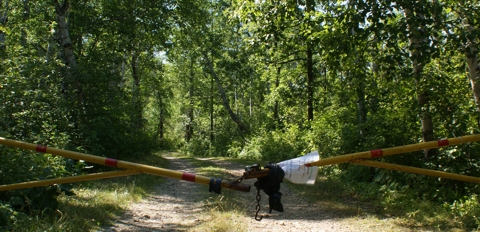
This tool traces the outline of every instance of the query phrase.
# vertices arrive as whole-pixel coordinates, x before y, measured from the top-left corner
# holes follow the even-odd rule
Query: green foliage
[[[464,61],[475,57],[480,34],[476,25],[478,13],[475,3],[450,1],[428,2],[381,1],[371,5],[371,1],[334,2],[316,1],[296,2],[282,1],[129,1],[71,1],[67,19],[70,44],[60,44],[58,14],[51,2],[11,1],[7,21],[0,24],[5,40],[0,48],[0,131],[4,137],[97,155],[129,160],[140,158],[159,148],[178,149],[195,156],[226,156],[281,161],[318,150],[321,158],[421,142],[426,134],[432,135],[432,140],[478,133],[479,115],[472,93],[475,89],[467,80],[468,66]],[[340,165],[320,168],[323,175],[335,175],[349,183],[370,183],[385,193],[414,189],[418,190],[418,196],[439,203],[456,202],[455,211],[473,206],[464,196],[478,195],[480,189],[474,185],[352,165]],[[0,151],[0,184],[4,184],[81,174],[84,163],[2,147]],[[439,149],[436,156],[425,158],[422,152],[382,158],[381,161],[479,177],[480,148],[475,143]],[[22,204],[35,206],[30,213],[38,215],[46,208],[55,208],[54,200],[62,190],[48,187],[24,192],[20,191],[0,193],[3,213],[21,209]],[[45,204],[33,200],[47,193]],[[66,56],[68,48],[73,50],[73,55]]]
[[[312,147],[310,147],[307,139],[306,138],[308,133],[302,130],[297,126],[294,125],[283,130],[268,131],[261,131],[248,142],[245,145],[241,151],[236,157],[266,160],[269,160],[273,162],[278,162],[300,156],[311,151]]]
[[[12,230],[21,228],[28,220],[29,218],[25,213],[16,211],[12,206],[11,204],[2,202],[0,200],[0,228],[7,230]]]
[[[473,228],[480,229],[480,220],[477,215],[480,215],[480,205],[478,195],[474,194],[472,195],[463,197],[458,200],[454,200],[452,204],[444,204],[445,209],[454,216],[454,219],[459,221],[463,223],[467,228]]]

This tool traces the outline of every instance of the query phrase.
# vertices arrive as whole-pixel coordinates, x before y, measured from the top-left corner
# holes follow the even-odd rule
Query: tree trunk
[[[279,103],[278,99],[275,99],[274,111],[273,112],[274,128],[276,129],[279,124],[280,124],[279,113]],[[281,67],[280,65],[278,68],[277,66],[277,73],[275,83],[275,88],[278,89],[280,81]]]
[[[72,86],[74,92],[76,96],[76,106],[81,114],[80,119],[84,123],[86,120],[85,116],[86,112],[83,93],[83,88],[81,82],[76,79],[74,74],[75,74],[77,66],[74,52],[71,39],[69,33],[67,19],[70,8],[70,4],[68,0],[64,0],[62,4],[59,4],[58,0],[53,0],[56,12],[56,18],[57,26],[55,34],[56,39],[60,45],[61,53],[63,61],[67,69],[66,71],[66,75],[62,82],[62,92],[66,93],[72,89]]]
[[[311,46],[309,43],[307,46],[307,119],[311,122],[314,118],[314,109],[313,105],[314,97],[314,82],[313,65],[313,61],[312,56],[313,58]]]
[[[125,50],[123,56],[122,61],[120,75],[121,77],[119,85],[120,89],[123,89],[125,81],[125,76],[126,64],[127,56]]]
[[[472,89],[477,111],[480,115],[480,69],[479,65],[478,52],[476,49],[476,47],[472,45],[468,45],[466,52],[466,59],[469,71],[468,77],[471,84]]]
[[[314,100],[314,81],[315,79],[313,69],[313,57],[312,44],[309,40],[308,38],[305,40],[307,44],[307,57],[306,61],[307,75],[307,118],[309,121],[313,121],[314,117],[314,108],[313,104]],[[314,1],[312,0],[307,0],[306,11],[309,13],[313,11],[314,5]]]
[[[365,79],[363,78],[363,74],[359,74],[359,82],[356,89],[358,102],[357,103],[358,121],[359,125],[361,125],[365,123],[367,119],[367,111],[365,101]],[[360,131],[361,134],[364,134],[362,133],[364,132]]]
[[[250,85],[249,92],[249,113],[250,119],[253,115],[253,95],[252,91],[253,87],[252,74],[250,71],[249,78]]]
[[[64,0],[63,4],[59,4],[57,0],[54,0],[55,7],[57,16],[56,20],[57,24],[57,28],[56,35],[57,39],[60,44],[62,51],[63,59],[67,67],[72,68],[70,69],[75,69],[77,65],[71,39],[69,34],[67,21],[68,12],[69,14],[70,4],[68,0]]]
[[[45,56],[45,59],[47,63],[50,63],[55,46],[55,38],[52,36],[50,36],[49,40],[48,38],[48,43]]]
[[[189,83],[189,107],[187,111],[187,120],[188,120],[186,125],[185,138],[186,142],[190,141],[193,135],[193,123],[194,117],[193,110],[194,104],[193,100],[194,94],[194,72],[193,67],[194,59],[192,55],[191,60],[190,68]]]
[[[164,126],[165,122],[164,110],[165,112],[163,101],[161,94],[159,90],[156,90],[157,99],[159,106],[158,104],[159,110],[159,120],[157,128],[157,138],[162,139],[164,138]]]
[[[210,88],[210,143],[213,143],[214,141],[214,79],[215,78],[211,77]]]
[[[142,129],[143,127],[143,105],[141,100],[140,85],[140,79],[141,79],[138,67],[138,61],[139,57],[136,51],[134,51],[132,55],[132,59],[131,64],[133,81],[132,90],[132,102],[134,110],[132,114],[132,121],[137,129]]]
[[[211,75],[214,79],[217,85],[222,101],[224,108],[227,112],[232,120],[236,123],[239,128],[241,133],[242,133],[242,136],[247,133],[248,133],[248,129],[246,127],[241,121],[237,115],[232,111],[231,107],[222,85],[221,84],[213,68],[213,65],[209,59],[206,53],[207,52],[203,52],[203,55],[206,62]]]
[[[423,41],[422,37],[422,31],[426,31],[422,27],[418,28],[411,24],[408,24],[410,50],[410,55],[412,60],[413,66],[414,81],[417,88],[417,100],[420,113],[420,116],[423,141],[425,142],[432,141],[435,139],[434,135],[432,118],[431,118],[429,106],[430,104],[430,100],[427,93],[425,87],[421,83],[424,77],[422,76],[424,65],[423,61],[422,63],[421,44]],[[413,20],[414,17],[422,18],[422,15],[414,15],[411,9],[404,8],[404,12],[407,20]],[[436,149],[429,149],[424,151],[425,160],[430,158],[428,157],[434,157],[436,154]]]
[[[164,109],[162,108],[161,107],[160,111],[158,127],[158,137],[159,139],[163,139],[164,137],[164,120],[165,122],[164,115]]]
[[[465,48],[465,53],[466,61],[468,68],[468,77],[471,85],[476,106],[477,112],[478,121],[477,126],[480,127],[480,71],[478,49],[478,45],[473,38],[469,35],[466,36],[467,42]],[[461,20],[462,18],[464,28],[466,28],[469,34],[474,33],[475,29],[467,18],[462,14],[460,14]]]

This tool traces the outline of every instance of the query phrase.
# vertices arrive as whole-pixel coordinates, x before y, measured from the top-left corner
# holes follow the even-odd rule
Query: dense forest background
[[[480,121],[480,70],[479,61],[480,3],[475,0],[433,0],[407,1],[348,0],[342,1],[314,0],[287,1],[187,0],[100,0],[58,1],[0,0],[0,136],[54,147],[125,160],[146,155],[156,149],[179,149],[195,156],[222,156],[250,158],[277,162],[318,150],[322,158],[355,152],[409,144],[478,133]],[[480,192],[478,185],[410,174],[346,164],[321,168],[321,176],[339,175],[347,181],[377,183],[385,191],[409,188],[418,190],[418,197],[449,205],[475,198]],[[67,159],[4,147],[0,147],[0,185],[25,181],[66,176],[81,172],[85,164]],[[386,162],[480,177],[480,148],[478,144],[465,144],[380,159]],[[55,205],[55,196],[64,190],[56,186],[0,193],[0,214],[7,218],[28,203],[30,214]]]

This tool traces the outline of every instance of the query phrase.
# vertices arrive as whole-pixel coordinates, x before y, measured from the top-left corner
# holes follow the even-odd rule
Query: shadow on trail
[[[148,192],[148,197],[141,201],[136,203],[129,207],[121,217],[116,219],[114,225],[104,229],[107,231],[185,231],[201,223],[201,219],[197,216],[201,214],[203,201],[209,193],[208,186],[201,185],[194,183],[170,178],[166,178],[159,183],[152,183],[153,187]],[[191,165],[190,162],[176,158],[168,154],[163,156],[168,162],[168,169],[184,172],[193,173],[195,166]]]
[[[368,204],[353,201],[349,202],[342,202],[325,200],[309,199],[305,197],[302,191],[315,191],[315,186],[304,186],[301,191],[294,189],[299,185],[291,184],[287,184],[288,180],[284,180],[281,184],[280,192],[282,193],[282,197],[281,201],[285,212],[272,211],[269,215],[268,196],[261,189],[260,193],[261,199],[260,203],[261,209],[258,215],[265,215],[264,220],[315,220],[313,221],[339,219],[357,217],[364,217],[366,213],[370,215],[370,211],[375,211],[370,209]],[[248,179],[241,182],[252,186],[250,193],[244,193],[228,190],[222,190],[222,194],[225,194],[231,202],[230,204],[235,205],[242,209],[245,209],[246,216],[253,219],[255,215],[255,211],[257,190],[254,186],[256,179]],[[209,162],[220,167],[225,168],[225,172],[224,176],[228,176],[228,180],[234,180],[240,177],[244,172],[242,164],[234,163],[222,160],[216,160],[213,158],[201,158],[201,160]]]

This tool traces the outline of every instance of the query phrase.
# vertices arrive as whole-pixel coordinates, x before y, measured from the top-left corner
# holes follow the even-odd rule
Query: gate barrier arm
[[[368,159],[394,155],[435,148],[455,145],[472,142],[480,141],[480,135],[469,135],[467,136],[459,137],[427,142],[394,147],[360,152],[322,159],[304,165],[308,167],[315,166],[323,166],[349,162],[360,165],[393,170],[412,173],[444,178],[458,180],[480,184],[480,178],[476,177],[451,173],[433,170],[386,163],[382,162],[367,160]]]
[[[90,175],[74,177],[69,177],[50,180],[29,182],[10,185],[4,185],[0,186],[0,191],[11,190],[12,186],[16,189],[21,188],[26,188],[39,186],[50,185],[59,181],[63,181],[62,183],[104,178],[137,174],[144,173],[177,179],[209,185],[209,191],[211,192],[220,193],[221,187],[244,192],[250,192],[250,185],[240,183],[236,181],[230,182],[219,179],[211,178],[184,172],[177,171],[146,165],[130,162],[115,159],[96,156],[78,152],[70,151],[29,143],[7,139],[0,137],[0,144],[23,149],[36,151],[78,160],[84,160],[88,162],[125,169],[128,169],[125,171],[110,172],[104,173],[99,173],[95,175]],[[41,185],[37,184],[42,183]]]
[[[430,176],[456,180],[475,183],[480,184],[480,178],[476,177],[457,174],[440,171],[425,169],[394,164],[385,163],[381,162],[362,159],[357,159],[349,162],[360,165],[372,167],[381,168],[411,173],[426,175]]]
[[[366,159],[375,158],[400,154],[423,150],[427,149],[431,149],[445,146],[449,146],[472,142],[480,141],[480,135],[469,135],[466,136],[427,142],[394,147],[382,149],[367,151],[360,152],[322,159],[312,163],[304,164],[308,167],[313,166],[323,166],[336,164],[349,162],[353,160],[360,159]]]
[[[5,191],[19,189],[29,188],[59,184],[69,183],[90,180],[109,178],[116,177],[132,175],[136,174],[140,174],[141,172],[133,170],[121,170],[119,171],[114,171],[99,173],[95,173],[83,175],[68,177],[52,179],[43,180],[26,182],[4,185],[0,185],[0,191]]]

